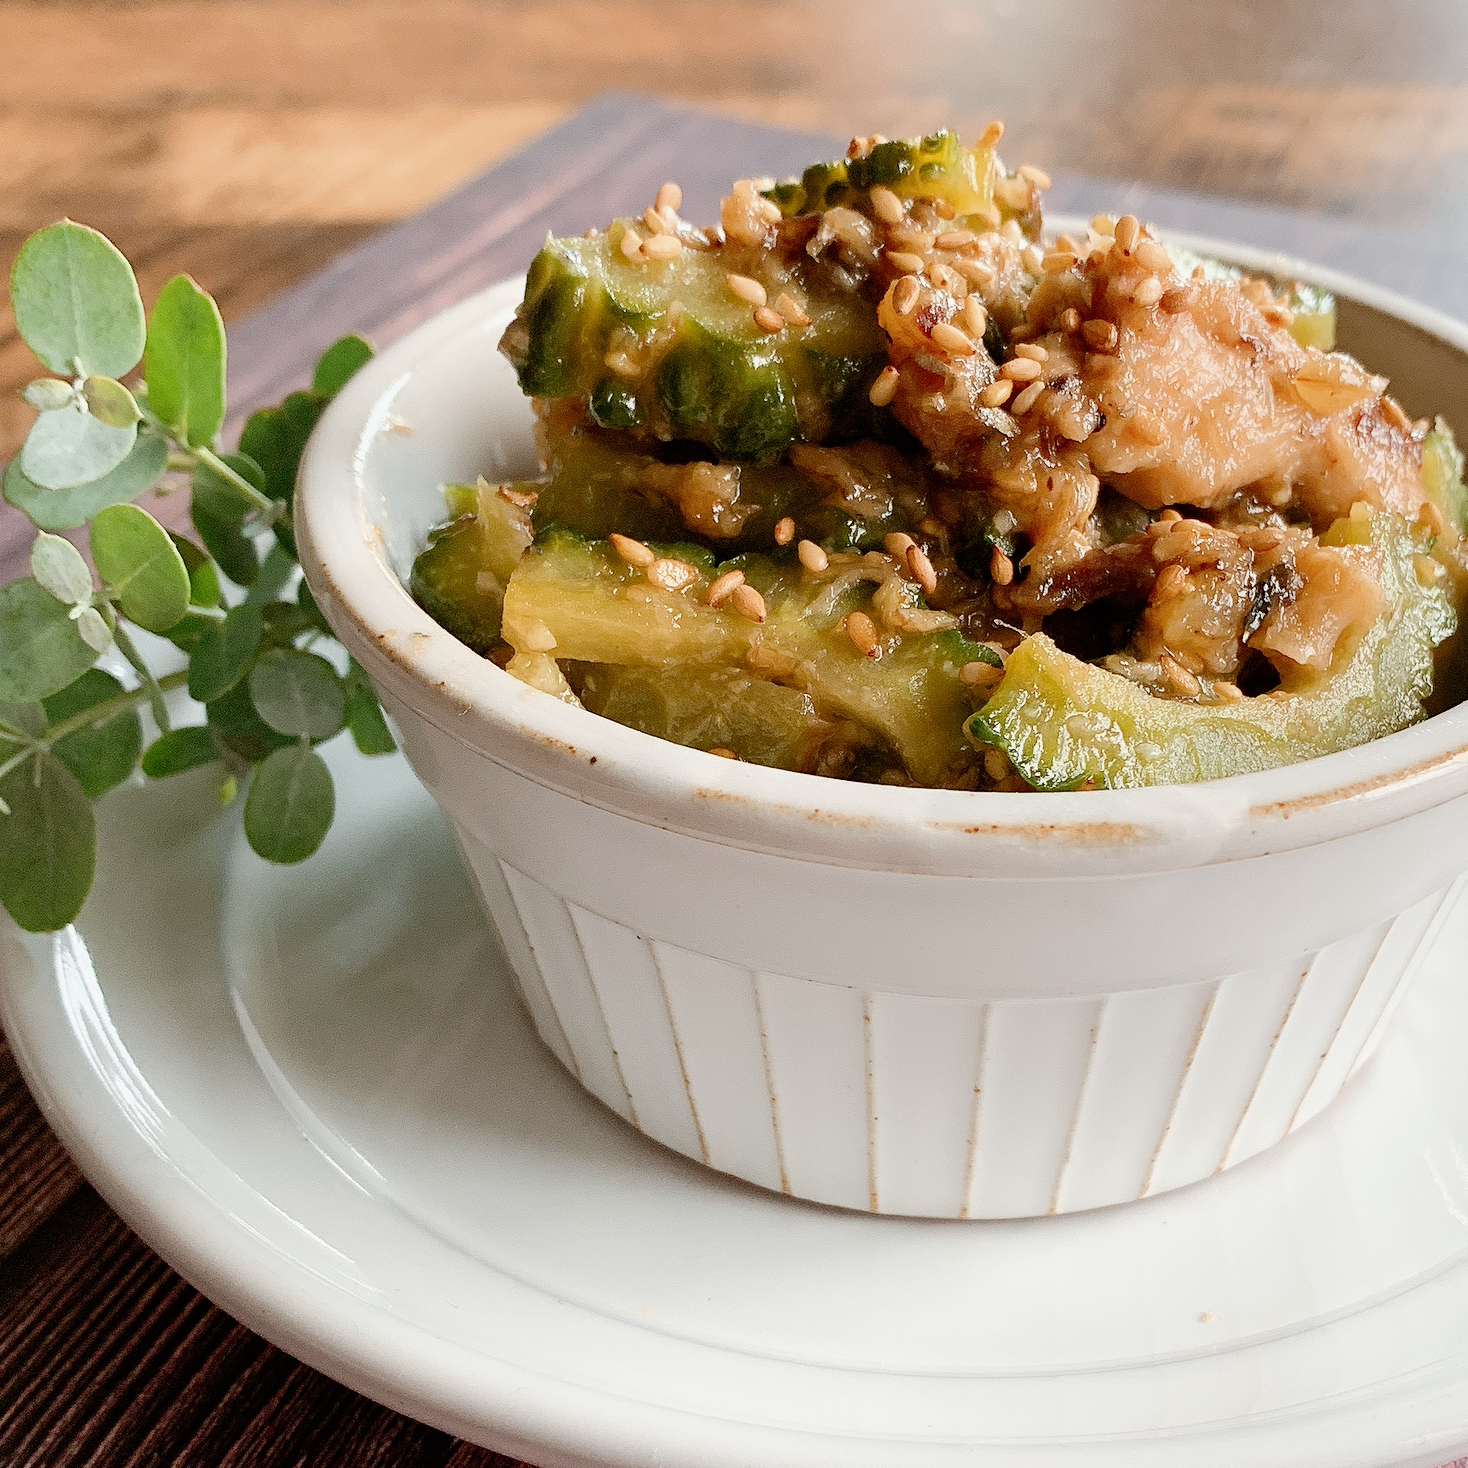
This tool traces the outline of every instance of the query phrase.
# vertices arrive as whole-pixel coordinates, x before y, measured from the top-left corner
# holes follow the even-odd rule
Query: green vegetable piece
[[[72,408],[43,413],[33,424],[18,456],[24,476],[43,489],[64,490],[90,485],[116,470],[129,457],[137,437],[137,426],[113,427],[91,414]]]
[[[798,439],[823,440],[835,431],[849,436],[872,416],[864,389],[886,360],[885,341],[870,303],[852,290],[836,288],[813,260],[801,255],[791,264],[794,279],[768,282],[772,293],[789,288],[801,295],[812,323],[767,334],[727,283],[729,264],[718,251],[687,250],[670,262],[633,263],[619,249],[628,223],[620,221],[602,236],[549,241],[531,265],[524,301],[501,344],[528,395],[587,397],[599,422],[663,440],[692,440],[710,444],[722,458],[749,461],[772,458]],[[608,378],[607,356],[622,353],[635,359],[643,343],[657,348],[657,367],[634,382]]]
[[[318,849],[334,817],[334,786],[327,765],[315,751],[304,745],[295,744],[272,753],[256,770],[247,797],[244,816],[245,833],[252,848],[265,859],[286,864],[302,861]]]
[[[351,377],[373,356],[373,348],[362,336],[353,334],[339,338],[323,353],[316,366],[312,387],[313,391],[328,399],[334,397]]]
[[[265,759],[271,752],[295,741],[271,728],[260,717],[251,699],[247,682],[242,680],[206,706],[209,725],[225,748],[248,763],[257,763]]]
[[[84,641],[66,607],[32,578],[26,577],[0,587],[0,704],[33,703],[60,691],[81,676],[94,663],[97,653]]]
[[[185,443],[195,447],[211,444],[223,422],[225,410],[226,341],[223,323],[215,301],[187,275],[177,275],[166,284],[156,300],[147,328],[145,366],[150,408]]]
[[[333,666],[322,657],[292,648],[278,648],[262,655],[250,674],[250,692],[257,711],[268,725],[280,733],[315,740],[329,738],[344,726],[346,701],[345,690]]]
[[[94,589],[91,571],[80,551],[63,537],[42,532],[33,544],[30,559],[33,574],[38,583],[53,596],[69,606],[90,603]]]
[[[222,592],[217,569],[214,563],[203,549],[185,536],[170,530],[169,535],[184,562],[190,581],[190,601],[193,606],[215,607],[220,604]]]
[[[178,727],[164,733],[149,746],[142,756],[142,770],[151,778],[163,778],[212,763],[220,759],[220,752],[209,726],[196,726]]]
[[[129,502],[153,487],[167,467],[167,440],[146,428],[138,433],[129,454],[110,472],[87,484],[65,489],[52,489],[36,483],[25,474],[18,454],[11,461],[4,478],[4,499],[27,515],[39,529],[55,531],[81,526],[108,505]]]
[[[66,926],[78,915],[92,884],[96,858],[96,820],[88,796],[70,770],[51,753],[39,750],[0,779],[0,901],[21,928],[34,932],[52,931]]]
[[[141,412],[131,392],[114,378],[94,374],[83,382],[83,392],[88,411],[100,421],[115,428],[125,428],[137,424],[141,417]]]
[[[1299,281],[1291,281],[1285,291],[1286,304],[1292,313],[1291,333],[1300,344],[1327,352],[1334,350],[1336,341],[1337,315],[1336,301],[1333,294]]]
[[[88,725],[60,739],[52,746],[53,752],[78,780],[88,798],[95,800],[130,776],[137,764],[142,744],[141,722],[135,709],[126,708],[112,714],[100,725]],[[108,673],[94,667],[65,689],[43,701],[48,725],[53,726],[124,693],[123,685]]]
[[[165,632],[182,618],[189,606],[191,588],[187,566],[169,534],[149,513],[134,504],[123,504],[104,508],[92,521],[92,554],[100,574],[126,616],[148,631]]]
[[[86,372],[120,378],[136,364],[143,352],[145,333],[143,306],[131,265],[114,245],[98,232],[66,219],[30,235],[16,258],[11,275],[11,295],[18,331],[38,358],[53,371],[69,376],[78,371],[78,361]]]
[[[1464,458],[1446,421],[1439,416],[1432,431],[1427,434],[1423,446],[1422,482],[1426,493],[1448,522],[1461,532],[1468,532],[1468,488],[1464,482]]]
[[[1024,779],[1041,790],[1069,789],[1089,779],[1107,788],[1192,782],[1266,769],[1356,746],[1421,720],[1433,685],[1433,649],[1454,631],[1457,616],[1442,585],[1422,586],[1413,563],[1420,550],[1405,520],[1380,511],[1368,523],[1341,519],[1320,539],[1349,553],[1356,544],[1379,554],[1386,608],[1367,629],[1344,636],[1330,670],[1294,670],[1273,692],[1241,701],[1208,706],[1157,698],[1130,681],[1064,654],[1043,633],[1028,637],[1010,657],[1000,686],[967,726],[972,739],[1001,747]]]
[[[191,696],[198,702],[211,705],[240,683],[250,668],[260,644],[263,633],[263,619],[259,608],[249,605],[240,605],[230,609],[224,618],[202,634],[190,657],[188,687]]]
[[[396,752],[396,742],[389,728],[374,689],[363,675],[353,681],[346,708],[346,722],[358,751],[368,757]]]

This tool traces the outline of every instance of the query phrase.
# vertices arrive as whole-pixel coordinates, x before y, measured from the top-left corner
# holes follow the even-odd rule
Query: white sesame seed
[[[962,312],[966,326],[975,339],[982,339],[987,329],[988,321],[988,314],[979,296],[971,295],[964,302]]]
[[[666,262],[683,254],[683,243],[675,236],[670,234],[655,235],[644,242],[642,246],[643,255],[648,258]]]
[[[900,223],[906,215],[901,201],[895,193],[884,186],[873,186],[868,195],[874,212],[881,221],[889,225]]]
[[[1048,353],[1045,348],[1033,343],[1021,343],[1014,346],[1014,356],[1024,358],[1040,363],[1048,361]]]
[[[676,182],[668,181],[663,184],[658,191],[656,198],[656,205],[659,210],[668,209],[676,212],[682,207],[683,195],[681,188]]]
[[[812,318],[790,293],[782,292],[776,299],[775,308],[789,323],[799,328],[809,327],[812,323]]]
[[[731,273],[726,276],[727,284],[735,295],[754,307],[765,306],[767,299],[767,293],[764,286],[759,281],[741,274]]]
[[[628,260],[637,261],[642,259],[642,237],[635,228],[628,226],[623,233],[620,243],[620,251]]]
[[[946,352],[959,356],[972,354],[976,349],[975,344],[971,338],[959,328],[947,322],[940,322],[933,326],[930,333],[932,342]]]
[[[794,519],[789,516],[784,516],[777,521],[773,531],[773,537],[777,545],[784,546],[790,544],[794,537],[796,527]]]
[[[622,559],[632,565],[645,568],[652,565],[656,559],[655,553],[642,542],[617,532],[612,532],[608,538],[613,548]]]
[[[1160,301],[1166,288],[1160,278],[1154,275],[1143,279],[1132,292],[1132,300],[1140,306],[1149,307]]]
[[[774,334],[783,330],[786,324],[785,320],[779,312],[769,307],[765,306],[754,309],[754,320],[764,332]]]
[[[916,275],[921,273],[925,269],[926,263],[922,257],[907,251],[888,251],[886,257],[892,266],[905,274]]]
[[[1000,370],[1002,376],[1019,383],[1030,383],[1042,375],[1042,365],[1026,357],[1017,357],[1003,364]]]
[[[729,598],[729,603],[734,610],[750,620],[761,623],[766,619],[767,611],[766,604],[761,594],[754,587],[742,582],[732,592]]]
[[[827,570],[829,565],[829,558],[823,548],[814,542],[803,538],[797,546],[798,557],[803,567],[814,573],[821,573]]]
[[[1009,399],[1014,390],[1014,384],[1012,380],[1002,377],[984,387],[978,395],[978,401],[985,407],[1000,407]]]
[[[1031,164],[1021,164],[1017,171],[1019,175],[1027,180],[1038,188],[1043,190],[1051,188],[1052,181],[1049,175],[1043,170]]]
[[[645,575],[648,581],[664,590],[675,591],[682,590],[698,578],[697,569],[688,562],[675,558],[658,558],[645,568]]]
[[[1015,416],[1024,415],[1036,402],[1045,389],[1045,384],[1040,381],[1035,381],[1021,391],[1014,399],[1010,406],[1010,410]]]
[[[874,406],[883,407],[889,405],[894,399],[901,375],[895,367],[888,365],[882,369],[869,390],[869,400]]]
[[[733,569],[717,577],[709,586],[705,597],[706,605],[717,608],[730,598],[735,589],[745,583],[745,573],[739,569]]]

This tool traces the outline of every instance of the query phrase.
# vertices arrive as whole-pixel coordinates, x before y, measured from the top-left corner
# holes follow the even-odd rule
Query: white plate
[[[246,1324],[354,1388],[443,1428],[545,1465],[814,1465],[915,1468],[939,1464],[1168,1468],[1438,1464],[1468,1439],[1468,986],[1468,904],[1461,904],[1374,1060],[1326,1113],[1269,1153],[1203,1185],[1121,1208],[1022,1223],[934,1223],[856,1215],[793,1202],[720,1177],[648,1142],[586,1095],[533,1038],[463,876],[444,821],[399,760],[367,761],[338,755],[339,819],[321,855],[299,869],[273,869],[251,857],[202,778],[119,792],[103,805],[103,874],[80,931],[43,941],[0,935],[0,1013],[18,1057],[49,1118],[100,1191],[167,1260]]]

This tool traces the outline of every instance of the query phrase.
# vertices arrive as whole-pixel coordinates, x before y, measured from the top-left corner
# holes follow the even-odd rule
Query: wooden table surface
[[[385,341],[444,303],[525,263],[547,226],[568,232],[645,201],[663,176],[684,178],[692,217],[712,217],[718,184],[738,171],[784,172],[798,165],[810,143],[750,122],[834,135],[879,130],[895,136],[950,122],[973,134],[993,115],[1009,121],[1006,156],[1052,169],[1061,201],[1087,207],[1118,195],[1117,180],[1165,223],[1232,231],[1348,265],[1468,313],[1468,289],[1450,269],[1453,238],[1468,221],[1468,8],[1449,0],[1179,4],[1172,0],[927,0],[920,13],[942,42],[927,50],[908,11],[863,0],[622,0],[412,0],[0,0],[0,256],[5,267],[28,231],[65,213],[107,230],[138,264],[146,296],[181,268],[217,294],[232,325],[232,396],[242,405],[276,396],[303,377],[309,355],[338,328],[367,327]],[[81,1179],[39,1117],[0,1037],[0,1466],[164,1464],[511,1464],[376,1406],[293,1361],[208,1304],[144,1246]],[[361,247],[340,266],[283,297],[286,289],[564,119],[609,84],[689,100],[745,121],[728,124],[627,99],[605,101],[436,210]],[[8,314],[0,314],[0,463],[15,449],[30,416],[11,391],[33,373]],[[14,574],[27,539],[14,519],[0,521],[0,582]],[[678,159],[692,147],[706,160],[695,176]]]

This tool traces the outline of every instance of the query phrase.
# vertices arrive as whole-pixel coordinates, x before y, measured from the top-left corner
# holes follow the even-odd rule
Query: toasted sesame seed
[[[1116,326],[1111,322],[1093,318],[1084,323],[1081,330],[1086,343],[1095,350],[1105,352],[1114,351],[1118,343],[1119,336]]]
[[[970,283],[981,287],[991,284],[995,277],[995,270],[983,261],[972,259],[960,258],[954,262],[954,269]]]
[[[970,296],[964,301],[962,312],[965,324],[975,339],[982,339],[987,329],[988,321],[988,314],[981,300],[976,296]]]
[[[656,559],[655,553],[643,542],[617,532],[611,532],[608,538],[613,548],[622,559],[632,565],[645,568],[652,565]]]
[[[648,207],[644,212],[642,218],[651,235],[662,235],[670,232],[668,223],[654,207]]]
[[[1159,574],[1154,585],[1154,596],[1163,599],[1175,597],[1187,589],[1187,574],[1178,563],[1168,563]]]
[[[1201,691],[1201,684],[1198,678],[1189,671],[1168,652],[1164,651],[1160,656],[1159,661],[1164,681],[1173,692],[1183,697],[1196,697]]]
[[[735,588],[728,599],[732,608],[748,619],[761,624],[765,619],[767,614],[766,604],[763,597],[755,588],[744,582]]]
[[[1173,267],[1173,261],[1166,247],[1157,241],[1148,239],[1138,243],[1134,251],[1134,257],[1143,268],[1158,274],[1169,274]]]
[[[989,122],[978,138],[975,147],[981,149],[993,149],[1001,139],[1005,130],[1003,122],[997,119]]]
[[[756,308],[753,314],[755,322],[764,332],[772,334],[777,333],[784,329],[786,322],[779,312],[767,306]]]
[[[644,569],[647,580],[660,588],[671,591],[681,590],[697,580],[698,570],[688,562],[675,558],[657,558]]]
[[[717,608],[730,598],[735,589],[745,583],[745,573],[739,569],[734,569],[717,576],[708,588],[704,599],[708,606]]]
[[[1225,701],[1239,701],[1244,699],[1245,695],[1236,683],[1226,680],[1221,680],[1214,683],[1214,693]]]
[[[940,322],[933,326],[930,333],[932,342],[946,352],[956,355],[965,356],[975,352],[976,346],[972,339],[959,328],[947,322]]]
[[[683,193],[681,188],[676,182],[667,181],[659,189],[656,196],[656,207],[660,210],[671,210],[675,212],[681,208],[683,200]]]
[[[910,314],[917,304],[921,294],[921,288],[918,278],[913,275],[905,275],[898,279],[892,288],[892,304],[897,313],[904,316]]]
[[[1011,584],[1014,578],[1014,567],[1012,559],[996,544],[992,550],[989,569],[991,578],[997,585],[1004,586]]]
[[[905,557],[907,568],[927,596],[937,590],[937,577],[930,559],[922,548],[916,544],[910,544],[907,549]]]
[[[1047,274],[1053,274],[1062,272],[1071,268],[1077,263],[1078,257],[1073,251],[1057,250],[1046,254],[1042,258],[1041,263],[1042,271]]]
[[[1022,343],[1014,346],[1014,356],[1027,359],[1040,363],[1043,363],[1048,360],[1048,352],[1044,347],[1031,343]]]
[[[726,276],[727,283],[733,293],[752,306],[758,307],[766,305],[767,293],[765,288],[759,281],[741,274],[731,273]]]
[[[911,535],[905,532],[888,532],[884,535],[883,544],[887,553],[900,561],[905,559],[908,548],[915,544]]]
[[[807,539],[802,539],[797,546],[798,557],[803,567],[814,573],[821,573],[827,570],[829,565],[829,557],[823,548],[816,543]]]
[[[620,246],[620,251],[628,260],[637,261],[642,259],[642,237],[635,228],[628,226],[621,237]]]
[[[969,687],[983,687],[998,681],[1003,675],[1003,668],[984,660],[974,660],[963,665],[959,671],[960,681]],[[1000,778],[1008,770],[1002,770],[993,778]]]
[[[885,366],[873,382],[869,390],[869,400],[874,406],[885,407],[893,401],[899,384],[900,374],[894,366]]]
[[[1017,171],[1019,175],[1033,184],[1038,188],[1044,190],[1051,188],[1052,184],[1051,177],[1043,170],[1033,164],[1021,164]]]
[[[1031,245],[1024,248],[1021,252],[1021,262],[1028,273],[1034,276],[1038,276],[1044,273],[1044,258],[1041,252],[1037,247]]]
[[[849,639],[863,656],[872,656],[879,649],[879,638],[874,624],[871,618],[863,612],[856,611],[849,614],[844,620],[844,628]]]
[[[975,242],[978,237],[972,230],[964,229],[956,229],[943,232],[936,237],[935,242],[936,247],[944,250],[957,251]]]
[[[1017,416],[1022,415],[1030,410],[1038,400],[1045,389],[1045,384],[1041,381],[1036,381],[1023,388],[1010,404],[1010,412]]]
[[[1443,531],[1445,523],[1443,514],[1436,504],[1431,501],[1424,501],[1419,510],[1416,518],[1419,526],[1429,534],[1435,536]]]
[[[735,751],[723,746],[717,746],[709,749],[707,753],[724,759],[737,760],[740,758]]]
[[[906,274],[917,275],[925,269],[926,263],[923,258],[910,252],[902,251],[890,251],[886,253],[888,260],[894,268]]]
[[[665,261],[678,257],[684,252],[681,240],[670,234],[654,236],[643,243],[642,250],[645,257],[656,260]]]
[[[1141,232],[1140,222],[1135,215],[1128,213],[1120,217],[1116,222],[1113,232],[1116,243],[1125,253],[1130,253],[1137,242]]]
[[[1171,314],[1177,314],[1190,306],[1197,297],[1197,288],[1193,283],[1189,282],[1183,285],[1171,287],[1165,291],[1159,303],[1162,309]]]
[[[1159,277],[1153,275],[1144,278],[1135,288],[1132,293],[1132,300],[1140,306],[1149,307],[1160,301],[1166,289]]]
[[[783,292],[776,298],[775,307],[786,321],[799,328],[809,327],[812,323],[812,319],[803,307],[787,292]]]
[[[794,538],[796,526],[793,517],[785,516],[779,519],[774,528],[773,535],[776,545],[785,546],[791,543]]]
[[[1032,382],[1042,375],[1042,365],[1027,357],[1016,357],[1004,363],[1000,370],[1001,375],[1015,382],[1024,383]]]
[[[868,195],[874,212],[881,221],[889,225],[899,223],[906,217],[902,202],[894,192],[884,186],[873,186]]]
[[[1069,307],[1060,313],[1058,323],[1061,330],[1069,334],[1075,334],[1081,330],[1081,319],[1079,311],[1074,307]]]
[[[983,406],[993,408],[1001,407],[1010,397],[1014,390],[1014,382],[1008,378],[1001,377],[983,388],[977,395],[979,403]]]

